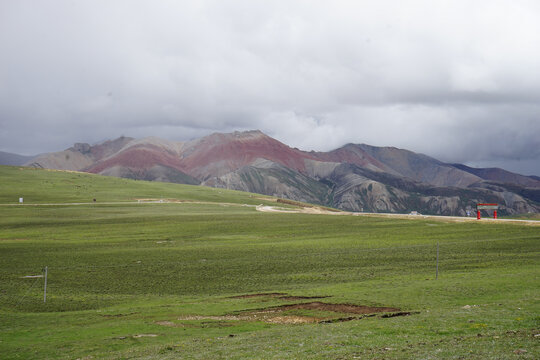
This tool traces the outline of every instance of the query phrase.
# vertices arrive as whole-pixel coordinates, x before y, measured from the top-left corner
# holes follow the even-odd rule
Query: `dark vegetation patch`
[[[357,320],[370,317],[374,317],[378,314],[373,313],[375,314],[366,314],[359,316],[351,316],[347,317],[337,318],[326,320],[319,321],[319,324],[328,324],[341,322],[345,322],[355,320]]]
[[[248,294],[236,296],[229,297],[232,299],[245,299],[261,297],[274,297],[287,296],[287,294],[285,293],[259,293],[255,294]]]
[[[230,327],[234,326],[234,324],[226,321],[204,321],[200,323],[200,327],[203,328],[217,328]]]
[[[115,318],[124,317],[132,315],[138,314],[138,312],[131,312],[133,313],[129,313],[123,314],[122,313],[116,314],[101,314],[102,317],[109,318]]]
[[[332,323],[345,322],[355,320],[359,320],[365,318],[378,316],[381,318],[390,318],[402,316],[407,316],[415,314],[419,314],[421,312],[403,312],[399,311],[401,312],[388,313],[384,313],[381,315],[376,314],[378,313],[364,314],[360,316],[352,316],[340,318],[336,318],[332,319],[319,321],[319,324],[327,324]]]
[[[310,299],[318,299],[327,298],[331,296],[292,296],[285,293],[258,293],[256,294],[248,294],[229,297],[232,299],[248,299],[252,298],[265,297],[278,298],[283,300],[290,301]]]
[[[157,325],[174,328],[217,328],[230,327],[234,326],[233,320],[239,320],[228,317],[215,317],[210,316],[206,317],[189,317],[188,319],[194,322],[175,322],[167,320],[153,322]]]
[[[286,295],[288,296],[281,296],[278,298],[283,300],[290,301],[301,300],[312,299],[319,299],[328,298],[332,296],[290,296]]]
[[[348,304],[334,304],[318,302],[312,302],[310,303],[303,303],[287,305],[283,305],[275,307],[269,308],[267,309],[274,309],[283,311],[292,310],[310,310],[327,311],[340,313],[355,314],[368,314],[386,312],[396,312],[401,310],[397,308],[387,307],[378,307],[364,306]]]
[[[402,316],[408,316],[413,314],[417,314],[420,312],[397,312],[395,313],[390,313],[384,314],[380,317],[383,318],[388,318]]]

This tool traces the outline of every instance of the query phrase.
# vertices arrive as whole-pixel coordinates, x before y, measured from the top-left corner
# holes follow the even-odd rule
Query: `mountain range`
[[[536,177],[520,175],[499,168],[481,169],[458,164],[448,164],[428,156],[393,147],[376,147],[363,144],[349,144],[329,152],[309,152],[290,147],[258,131],[216,133],[193,141],[175,142],[152,137],[140,139],[122,137],[95,145],[79,143],[63,151],[43,154],[32,158],[21,157],[14,154],[0,153],[0,164],[23,165],[44,168],[81,171],[117,177],[208,186],[246,191],[328,206],[350,211],[393,212],[407,213],[413,211],[429,214],[466,216],[479,203],[499,203],[501,215],[540,211],[540,180]]]

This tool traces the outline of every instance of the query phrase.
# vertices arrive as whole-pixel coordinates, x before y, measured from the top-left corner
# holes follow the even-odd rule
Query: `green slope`
[[[26,167],[0,166],[0,204],[17,204],[21,196],[25,203],[39,204],[48,203],[67,203],[92,202],[95,198],[97,203],[102,202],[135,201],[139,199],[172,199],[196,201],[226,202],[252,204],[261,204],[263,198],[270,198],[263,195],[258,195],[241,192],[199,186],[142,181],[96,175],[86,173],[39,169]]]
[[[358,358],[491,359],[539,359],[539,304],[538,263],[540,256],[538,227],[492,223],[447,223],[421,219],[409,220],[378,217],[259,213],[253,205],[263,202],[251,194],[192,186],[141,182],[83,174],[1,167],[2,203],[15,203],[19,193],[39,204],[89,201],[77,185],[93,189],[98,202],[80,205],[0,206],[0,354],[2,359],[63,359],[88,358],[133,359],[286,358],[299,359]],[[359,318],[358,314],[321,309],[281,308],[275,306],[315,302],[335,304],[390,306],[412,313],[408,316]],[[135,203],[134,198],[167,198],[194,201],[179,203]],[[48,266],[47,303],[43,302],[43,279],[22,277],[40,274],[43,267]],[[296,319],[328,320],[333,323],[287,323]],[[439,242],[439,277],[435,279],[436,247]],[[298,296],[270,295],[237,297],[257,293],[281,293]]]

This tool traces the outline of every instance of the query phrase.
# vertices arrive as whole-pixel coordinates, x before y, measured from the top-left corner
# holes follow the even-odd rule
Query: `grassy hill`
[[[210,188],[206,187],[134,180],[96,175],[81,172],[41,169],[22,167],[0,166],[0,204],[16,204],[21,196],[25,203],[41,204],[50,203],[65,203],[92,202],[95,198],[97,203],[102,202],[132,202],[138,199],[165,199],[169,198],[192,201],[230,202],[232,203],[259,204],[265,199],[271,200],[270,197],[242,192]]]
[[[0,353],[3,359],[83,358],[192,359],[225,358],[294,358],[302,359],[351,358],[468,358],[540,358],[538,335],[540,331],[538,270],[540,233],[537,226],[495,223],[451,223],[420,218],[412,220],[381,217],[267,213],[257,212],[255,204],[276,205],[271,198],[253,194],[194,186],[137,181],[76,173],[0,166]],[[40,274],[47,265],[47,302],[43,302],[43,278],[24,278]],[[439,274],[436,280],[436,253],[439,242]],[[150,199],[167,199],[171,202],[146,202]],[[18,197],[24,197],[26,205],[17,205]]]

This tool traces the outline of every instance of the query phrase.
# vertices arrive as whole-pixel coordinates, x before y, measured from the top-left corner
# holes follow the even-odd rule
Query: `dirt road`
[[[536,220],[500,219],[485,218],[478,220],[474,217],[439,216],[433,215],[415,215],[387,213],[375,213],[336,211],[327,210],[316,206],[289,208],[265,205],[255,205],[232,203],[207,202],[172,199],[139,199],[135,201],[99,202],[60,203],[29,203],[21,204],[17,203],[7,204],[0,204],[0,206],[71,206],[94,205],[112,205],[135,204],[168,204],[175,203],[180,204],[184,203],[195,204],[211,204],[225,206],[255,207],[256,211],[272,213],[307,214],[329,215],[340,216],[359,216],[386,217],[406,219],[425,219],[448,222],[472,222],[495,223],[509,223],[524,224],[534,226],[540,226],[540,221]]]

